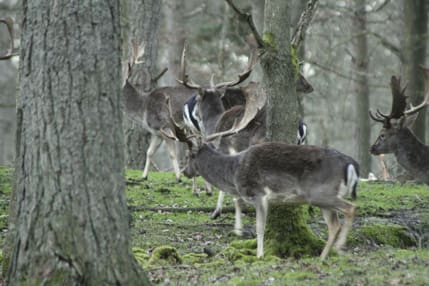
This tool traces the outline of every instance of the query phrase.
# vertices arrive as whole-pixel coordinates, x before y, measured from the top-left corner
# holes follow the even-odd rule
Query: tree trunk
[[[16,203],[12,217],[16,219],[16,228],[9,234],[15,239],[7,275],[8,285],[147,285],[148,281],[132,255],[125,194],[124,175],[124,165],[121,99],[119,1],[71,1],[24,0],[23,5],[23,18],[20,63],[20,84],[21,100],[18,107],[23,112],[18,137],[19,148],[16,169]]]
[[[421,102],[424,96],[424,79],[419,65],[424,65],[426,57],[427,29],[427,5],[425,0],[415,0],[413,1],[403,0],[403,7],[405,22],[405,30],[403,34],[404,36],[402,45],[403,55],[403,68],[406,79],[408,81],[407,94],[411,97],[411,102],[415,105]],[[416,136],[423,142],[425,141],[425,127],[426,111],[424,108],[419,114],[413,128]]]
[[[295,144],[299,116],[298,99],[295,90],[295,80],[298,70],[297,59],[292,56],[297,54],[291,50],[290,42],[289,1],[279,0],[265,0],[265,14],[263,40],[268,47],[266,53],[261,59],[261,63],[263,71],[263,87],[268,95],[267,110],[267,132],[266,137],[267,141],[278,141]],[[266,254],[274,254],[280,256],[311,254],[319,253],[323,246],[321,242],[309,229],[304,218],[304,207],[299,206],[279,205],[270,203],[265,236],[265,243]]]
[[[368,75],[368,50],[366,24],[366,13],[365,9],[366,5],[366,0],[355,0],[355,13],[352,26],[353,34],[358,36],[353,39],[354,55],[353,62],[355,74],[355,83],[356,117],[355,121],[357,129],[355,133],[357,137],[357,156],[360,167],[360,175],[363,177],[367,177],[371,164],[371,157],[369,152],[370,144],[370,123],[368,114],[369,108],[369,90],[367,73]]]
[[[135,66],[133,70],[133,75],[131,79],[132,83],[139,87],[141,91],[147,92],[155,88],[156,83],[152,82],[152,78],[156,76],[156,68],[158,53],[158,46],[159,22],[161,7],[161,1],[157,0],[134,0],[127,2],[127,13],[130,31],[125,39],[129,45],[130,39],[135,39],[137,43],[145,42],[145,51],[141,64]],[[127,118],[124,120],[125,134],[125,143],[126,165],[131,168],[142,168],[145,161],[146,152],[149,142],[149,134],[138,124]]]

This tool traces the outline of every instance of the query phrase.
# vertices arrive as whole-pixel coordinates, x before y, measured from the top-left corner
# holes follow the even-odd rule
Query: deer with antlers
[[[425,98],[418,106],[407,108],[405,92],[406,87],[402,88],[400,83],[400,79],[392,75],[390,84],[392,95],[392,108],[390,114],[386,115],[378,110],[374,115],[370,110],[369,115],[374,121],[382,123],[383,127],[380,132],[378,137],[370,150],[371,154],[376,155],[392,153],[394,154],[399,164],[418,180],[423,182],[429,185],[429,147],[418,140],[410,129],[416,118],[419,111],[426,107],[429,103],[429,69],[422,68],[425,76]]]
[[[174,170],[177,182],[181,180],[180,177],[181,173],[176,152],[175,141],[163,134],[172,134],[175,128],[171,123],[170,118],[170,112],[166,102],[166,98],[171,98],[172,104],[171,114],[176,122],[183,127],[182,107],[189,98],[195,95],[195,90],[180,86],[157,88],[147,93],[139,91],[129,80],[135,65],[140,63],[139,59],[144,55],[144,45],[139,45],[134,41],[132,41],[132,50],[130,59],[123,65],[123,86],[122,90],[124,98],[126,115],[137,123],[151,134],[150,143],[146,153],[146,160],[142,176],[143,179],[147,179],[150,165],[153,156],[163,141],[165,142]],[[193,192],[197,192],[196,181],[194,183]],[[211,189],[207,189],[207,193],[211,194]]]
[[[259,83],[251,82],[246,86],[238,88],[231,88],[241,83],[249,76],[257,60],[256,49],[254,49],[249,60],[248,69],[241,73],[236,80],[224,83],[214,84],[212,79],[209,88],[205,88],[197,84],[190,80],[186,72],[186,63],[185,59],[186,47],[185,47],[182,54],[181,66],[183,79],[179,82],[190,88],[198,90],[198,93],[187,102],[184,107],[184,120],[188,127],[195,133],[209,135],[213,133],[220,132],[230,129],[236,121],[241,120],[245,114],[244,102],[249,101],[257,101],[259,93],[259,98],[265,98],[264,92],[260,87]],[[252,111],[255,115],[250,121],[244,129],[237,133],[226,137],[221,137],[216,145],[220,151],[229,154],[234,154],[246,149],[252,145],[264,142],[266,127],[265,123],[266,117],[265,104],[257,110]],[[235,198],[235,227],[234,232],[238,235],[242,235],[241,225],[241,204],[239,199]],[[297,92],[306,93],[312,92],[313,88],[304,77],[300,74],[297,80],[296,85]],[[214,211],[211,215],[212,220],[216,218],[221,214],[224,197],[224,192],[220,190],[216,207]],[[298,141],[301,145],[306,138],[306,123],[300,122],[299,126]]]
[[[225,154],[217,150],[211,142],[222,137],[233,135],[244,129],[265,103],[265,96],[251,96],[247,100],[243,119],[234,123],[231,129],[210,135],[203,138],[196,134],[187,137],[185,130],[181,128],[171,120],[176,127],[174,139],[187,143],[190,153],[188,164],[184,172],[186,176],[192,177],[198,174],[210,183],[219,188],[254,205],[256,210],[257,256],[262,257],[264,253],[263,248],[264,232],[269,203],[273,201],[289,204],[308,204],[320,207],[329,229],[328,240],[321,254],[322,260],[327,256],[333,245],[340,250],[344,245],[355,214],[356,206],[344,199],[349,195],[355,197],[358,178],[358,164],[351,158],[335,150],[307,145],[292,145],[281,143],[264,143],[251,146],[247,149],[236,154]],[[345,217],[344,225],[340,224],[337,213],[343,213]]]

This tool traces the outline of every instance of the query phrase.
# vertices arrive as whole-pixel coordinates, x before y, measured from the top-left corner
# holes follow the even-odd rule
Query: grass
[[[348,241],[348,247],[344,255],[331,254],[324,263],[317,257],[308,257],[299,259],[268,256],[262,259],[256,259],[255,254],[256,241],[253,239],[255,218],[252,210],[242,217],[250,239],[238,238],[233,233],[234,213],[224,213],[216,220],[211,220],[209,216],[216,203],[217,196],[208,196],[202,191],[198,197],[191,193],[191,180],[184,179],[182,183],[177,184],[173,173],[150,173],[149,181],[139,181],[141,171],[127,170],[127,196],[130,212],[131,234],[134,254],[155,285],[429,285],[427,270],[429,266],[429,187],[415,184],[401,184],[381,182],[360,184],[356,203],[359,207],[358,214]],[[2,229],[0,243],[4,242],[7,218],[7,208],[9,200],[11,171],[5,168],[0,168],[0,225]],[[326,227],[317,208],[313,208],[308,217],[308,223],[311,229],[323,239],[326,239]],[[226,195],[225,206],[233,206],[231,197]],[[198,185],[203,188],[202,180]]]

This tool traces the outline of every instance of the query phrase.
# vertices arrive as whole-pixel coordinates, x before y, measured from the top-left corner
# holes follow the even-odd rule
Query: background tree
[[[419,66],[425,64],[427,40],[428,10],[429,6],[425,0],[419,0],[411,1],[403,0],[404,26],[403,40],[402,41],[403,67],[405,80],[408,80],[407,94],[410,98],[412,103],[416,105],[422,101],[424,96],[424,80]],[[414,132],[419,139],[423,141],[425,140],[426,128],[426,111],[424,108],[419,114],[414,125]]]
[[[18,148],[16,170],[16,206],[11,216],[16,218],[16,227],[10,231],[14,244],[7,275],[8,285],[47,284],[86,285],[144,285],[148,282],[132,255],[131,250],[124,186],[124,166],[120,78],[120,44],[119,1],[54,2],[45,0],[23,1],[23,19],[20,60],[20,87],[21,99],[18,107],[21,112],[18,128]]]
[[[356,80],[352,83],[355,85],[355,93],[356,111],[354,115],[356,120],[356,138],[357,160],[360,165],[360,175],[363,177],[367,177],[370,169],[371,161],[371,157],[369,153],[370,143],[370,122],[368,114],[369,108],[369,97],[368,74],[368,50],[366,24],[366,0],[354,0],[354,6],[352,30],[355,36],[352,41],[353,42],[354,52],[352,56],[352,60],[354,71],[354,76]]]
[[[124,46],[124,56],[126,60],[130,54],[129,44],[132,38],[139,44],[144,42],[145,48],[145,52],[141,64],[135,66],[131,80],[132,83],[137,86],[143,92],[148,92],[156,87],[156,82],[151,80],[156,76],[159,44],[158,45],[161,7],[161,1],[153,0],[146,0],[142,1],[135,0],[131,1],[122,2],[122,8],[125,9],[123,20],[123,25],[125,30],[123,34]],[[137,123],[125,117],[125,147],[126,165],[130,168],[142,168],[145,161],[146,150],[149,144],[148,133]]]

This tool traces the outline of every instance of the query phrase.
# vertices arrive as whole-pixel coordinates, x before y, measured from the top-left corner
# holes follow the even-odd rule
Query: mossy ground
[[[217,196],[208,196],[202,191],[199,196],[194,196],[191,191],[191,181],[186,179],[178,185],[172,173],[150,173],[148,181],[138,181],[142,171],[128,170],[127,175],[127,196],[130,209],[130,220],[133,243],[133,251],[137,260],[148,274],[153,284],[172,285],[429,285],[429,277],[426,272],[429,267],[429,187],[411,184],[375,183],[361,183],[358,190],[358,199],[355,203],[359,208],[352,232],[349,236],[348,247],[344,255],[330,254],[324,263],[317,257],[308,256],[299,259],[293,258],[280,258],[268,255],[262,259],[256,259],[256,240],[251,238],[254,233],[255,214],[251,212],[243,216],[243,223],[251,239],[238,238],[233,233],[234,213],[225,213],[217,220],[209,220],[210,211],[194,210],[200,207],[215,207]],[[0,167],[0,243],[3,243],[6,232],[7,208],[10,192],[11,170]],[[326,226],[317,208],[312,208],[307,217],[308,225],[320,239],[326,239]],[[227,196],[224,206],[233,206],[231,198]],[[165,211],[165,207],[176,210]],[[203,187],[202,180],[199,188]]]

